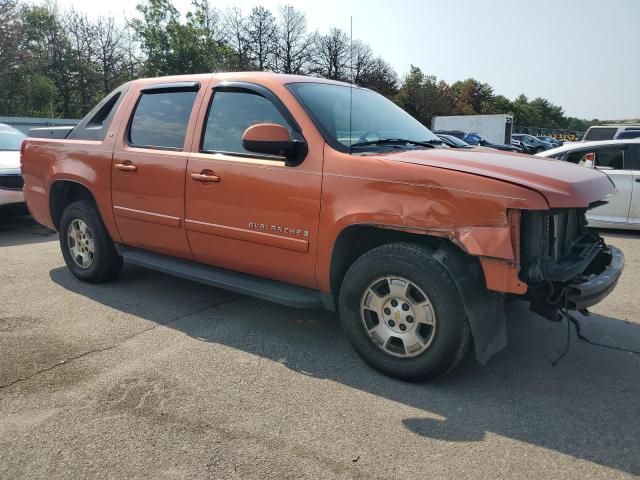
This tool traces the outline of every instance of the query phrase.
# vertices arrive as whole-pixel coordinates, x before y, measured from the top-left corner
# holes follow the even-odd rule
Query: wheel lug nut
[[[388,324],[390,327],[394,327],[395,326],[395,322],[393,320],[389,320],[388,323]]]
[[[398,303],[397,300],[393,299],[392,301],[391,299],[391,304],[393,307],[397,307]]]
[[[409,309],[409,305],[407,303],[403,303],[402,308],[403,311],[408,311]]]
[[[401,324],[400,323],[399,327],[401,331],[405,331],[407,327],[405,326],[407,325]]]
[[[412,323],[414,320],[414,318],[410,315],[406,317],[406,321],[409,323]]]
[[[390,309],[387,307],[388,308],[384,308],[384,312],[386,315],[390,315],[391,313]]]

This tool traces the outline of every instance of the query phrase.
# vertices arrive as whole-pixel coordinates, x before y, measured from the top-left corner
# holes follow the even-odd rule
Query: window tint
[[[255,154],[244,149],[242,145],[242,136],[247,128],[258,123],[274,123],[279,124],[287,128],[291,135],[291,128],[273,103],[259,94],[247,91],[216,91],[214,96],[207,120],[202,145],[202,150],[207,151]]]
[[[586,155],[590,153],[595,153],[595,166],[605,169],[622,170],[625,168],[624,153],[624,149],[618,148],[601,148],[603,149],[572,152],[568,154],[567,161],[583,165],[586,163]]]
[[[606,149],[601,149],[596,151],[596,156],[595,163],[596,167],[598,167],[610,169],[621,170],[625,168],[624,161],[624,150],[619,148],[608,148]]]
[[[129,143],[136,146],[182,149],[184,145],[185,135],[189,119],[197,92],[193,91],[172,91],[167,92],[143,94],[140,99],[133,116],[129,133]]]

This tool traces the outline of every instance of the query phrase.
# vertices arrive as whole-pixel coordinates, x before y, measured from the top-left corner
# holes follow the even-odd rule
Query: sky
[[[223,9],[230,6],[238,6],[247,14],[255,5],[262,5],[276,13],[280,4],[289,3],[306,12],[309,29],[322,33],[335,26],[349,31],[350,16],[353,16],[353,36],[369,44],[375,53],[390,63],[402,78],[412,64],[433,75],[450,83],[471,77],[491,85],[496,93],[512,99],[524,92],[530,99],[541,96],[562,107],[567,115],[589,119],[640,119],[640,0],[448,0],[312,0],[210,0],[213,6]],[[73,7],[92,16],[110,14],[125,18],[135,14],[136,0],[57,0],[60,7]],[[173,0],[181,13],[189,10],[190,0]]]

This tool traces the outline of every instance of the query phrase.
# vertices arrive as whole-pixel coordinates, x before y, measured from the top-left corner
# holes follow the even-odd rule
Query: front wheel
[[[77,201],[66,207],[63,213],[59,226],[60,244],[63,256],[68,267],[72,274],[81,280],[92,283],[99,283],[116,277],[122,266],[122,258],[117,254],[112,241],[93,203],[86,201]]]
[[[339,302],[341,324],[350,342],[358,353],[368,364],[389,375],[406,380],[426,380],[448,373],[461,361],[468,349],[471,337],[461,297],[456,284],[450,274],[429,250],[419,245],[404,243],[394,243],[375,248],[361,257],[350,267],[342,283]]]

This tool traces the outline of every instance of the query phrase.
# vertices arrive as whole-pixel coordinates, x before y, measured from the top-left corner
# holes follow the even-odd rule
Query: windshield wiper
[[[374,146],[381,145],[406,145],[410,144],[414,145],[434,148],[437,145],[441,145],[443,141],[439,140],[415,141],[415,140],[392,138],[388,138],[386,139],[382,139],[371,141],[362,142],[356,143],[351,145],[351,148],[356,147]]]

